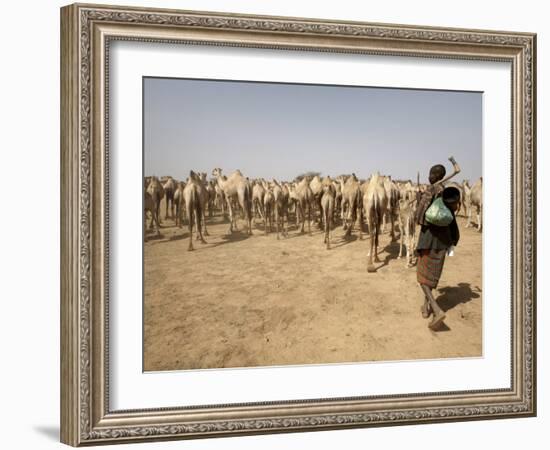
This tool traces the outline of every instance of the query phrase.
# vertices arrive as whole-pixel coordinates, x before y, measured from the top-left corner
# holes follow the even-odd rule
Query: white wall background
[[[1,448],[9,449],[22,448],[37,449],[62,448],[58,442],[59,412],[59,7],[65,3],[57,1],[28,1],[3,5],[1,40],[2,67],[0,71],[1,157],[0,167],[3,190],[0,226],[0,296],[2,311],[0,318],[0,399],[2,422]],[[465,0],[459,2],[421,1],[353,2],[348,0],[307,2],[295,0],[250,1],[242,0],[133,1],[118,4],[332,19],[538,32],[538,146],[539,200],[549,187],[550,181],[541,176],[548,164],[544,124],[550,120],[546,80],[550,75],[548,59],[550,32],[542,31],[549,17],[542,2],[527,0],[521,2],[499,1],[484,2]],[[541,256],[548,248],[548,237],[540,233],[538,266],[539,414],[537,418],[261,436],[149,444],[141,444],[140,448],[234,449],[279,448],[396,448],[404,445],[412,449],[442,445],[446,450],[482,447],[488,445],[504,449],[541,448],[550,426],[548,382],[547,331],[544,325],[550,316],[545,299],[549,291],[542,282],[547,268]],[[548,217],[539,202],[539,225]]]

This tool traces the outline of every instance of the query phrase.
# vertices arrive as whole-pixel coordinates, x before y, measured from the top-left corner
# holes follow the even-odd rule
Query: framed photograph
[[[77,4],[61,8],[61,441],[72,446],[177,439],[535,416],[536,412],[536,35],[529,33],[444,28]]]

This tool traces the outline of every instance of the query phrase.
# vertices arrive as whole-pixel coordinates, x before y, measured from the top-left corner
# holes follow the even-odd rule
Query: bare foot
[[[428,326],[430,329],[435,330],[436,330],[446,317],[446,315],[442,312],[438,312],[440,313],[436,314]]]

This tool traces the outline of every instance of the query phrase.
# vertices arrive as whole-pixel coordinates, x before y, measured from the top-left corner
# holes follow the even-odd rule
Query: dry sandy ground
[[[404,268],[404,259],[397,259],[399,244],[390,242],[388,232],[381,237],[380,256],[377,273],[366,273],[369,238],[344,240],[341,226],[333,234],[333,249],[326,251],[322,235],[317,229],[312,236],[299,234],[292,226],[288,238],[277,241],[275,234],[265,236],[259,223],[250,238],[241,230],[245,221],[239,221],[239,231],[227,236],[228,224],[217,217],[208,221],[208,244],[196,243],[194,252],[187,252],[188,238],[187,227],[176,229],[170,219],[163,221],[162,238],[149,240],[144,246],[144,367],[146,371],[368,361],[482,356],[482,245],[481,234],[471,228],[465,228],[465,218],[459,218],[461,239],[453,257],[447,257],[437,293],[440,306],[448,313],[445,323],[437,333],[428,329],[428,320],[421,318],[422,293],[416,282],[416,268]]]

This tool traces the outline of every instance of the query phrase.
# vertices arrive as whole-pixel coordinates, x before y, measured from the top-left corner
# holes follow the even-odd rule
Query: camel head
[[[189,176],[189,180],[192,181],[200,181],[199,176],[192,170],[190,170]]]
[[[222,169],[220,168],[214,168],[211,175],[214,177],[221,177],[222,175]]]

